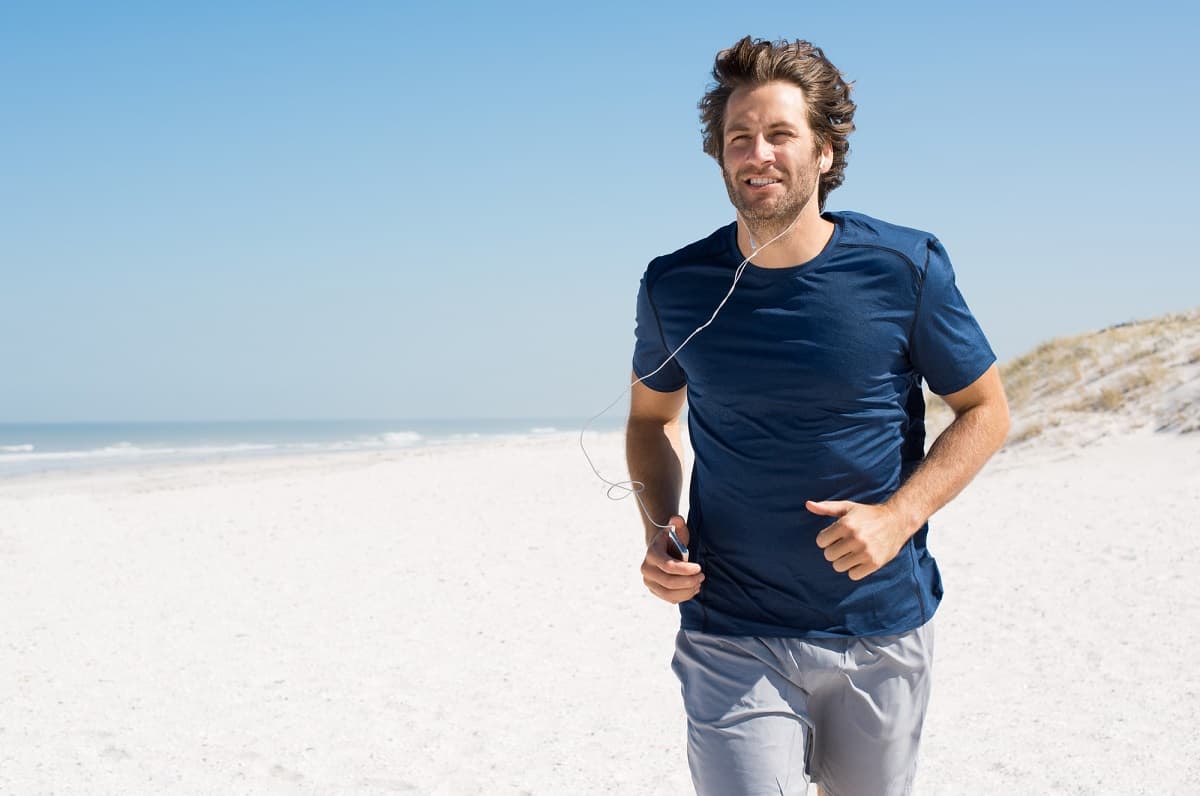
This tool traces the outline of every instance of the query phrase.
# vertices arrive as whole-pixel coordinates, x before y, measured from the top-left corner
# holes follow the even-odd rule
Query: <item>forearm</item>
[[[626,431],[626,456],[631,479],[645,485],[640,498],[650,516],[658,523],[665,525],[669,517],[678,514],[683,475],[682,470],[682,444],[678,419],[665,424],[656,420],[629,419]],[[659,530],[640,510],[648,544]]]
[[[1002,446],[1009,427],[1007,404],[1001,403],[975,406],[961,413],[936,439],[921,465],[885,504],[896,511],[902,519],[909,535],[913,534],[935,513],[961,492],[980,470],[989,458]]]

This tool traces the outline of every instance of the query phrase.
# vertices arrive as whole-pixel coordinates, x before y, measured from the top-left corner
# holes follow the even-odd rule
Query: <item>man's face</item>
[[[791,224],[816,193],[820,172],[820,153],[808,124],[806,103],[802,90],[790,82],[775,81],[756,87],[741,88],[734,91],[727,102],[722,170],[730,200],[747,221],[758,222],[770,230]]]

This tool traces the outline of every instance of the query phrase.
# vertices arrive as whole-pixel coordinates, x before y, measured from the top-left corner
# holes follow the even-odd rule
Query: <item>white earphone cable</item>
[[[632,494],[637,501],[643,514],[652,525],[668,533],[672,539],[681,549],[685,549],[675,537],[673,526],[660,524],[651,516],[640,495],[646,487],[643,482],[631,479],[619,482],[610,481],[600,473],[586,449],[584,442],[584,435],[590,425],[604,415],[638,384],[658,373],[700,332],[712,323],[731,296],[747,265],[751,259],[792,230],[801,217],[797,215],[796,219],[781,232],[761,246],[757,248],[741,262],[735,271],[732,283],[727,293],[717,306],[708,320],[689,334],[654,371],[637,378],[614,399],[609,405],[585,422],[580,431],[579,442],[581,450],[589,466],[598,479],[609,486],[605,495],[612,500],[621,500]],[[750,242],[753,248],[753,237]]]

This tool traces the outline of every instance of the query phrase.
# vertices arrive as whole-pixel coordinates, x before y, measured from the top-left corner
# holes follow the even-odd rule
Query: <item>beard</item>
[[[742,173],[733,178],[723,167],[722,173],[730,201],[753,230],[756,238],[765,241],[778,235],[794,222],[813,197],[819,174],[817,163],[803,163],[797,174],[791,175],[778,169],[771,169],[769,175],[762,175],[751,169],[744,169]],[[749,195],[752,189],[743,182],[752,176],[769,176],[781,179],[785,188],[783,195],[754,197]]]

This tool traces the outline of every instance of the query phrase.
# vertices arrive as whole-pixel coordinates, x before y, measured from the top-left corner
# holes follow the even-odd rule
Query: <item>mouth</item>
[[[777,178],[765,177],[751,177],[743,180],[743,183],[753,188],[760,188],[781,183],[781,180]]]

